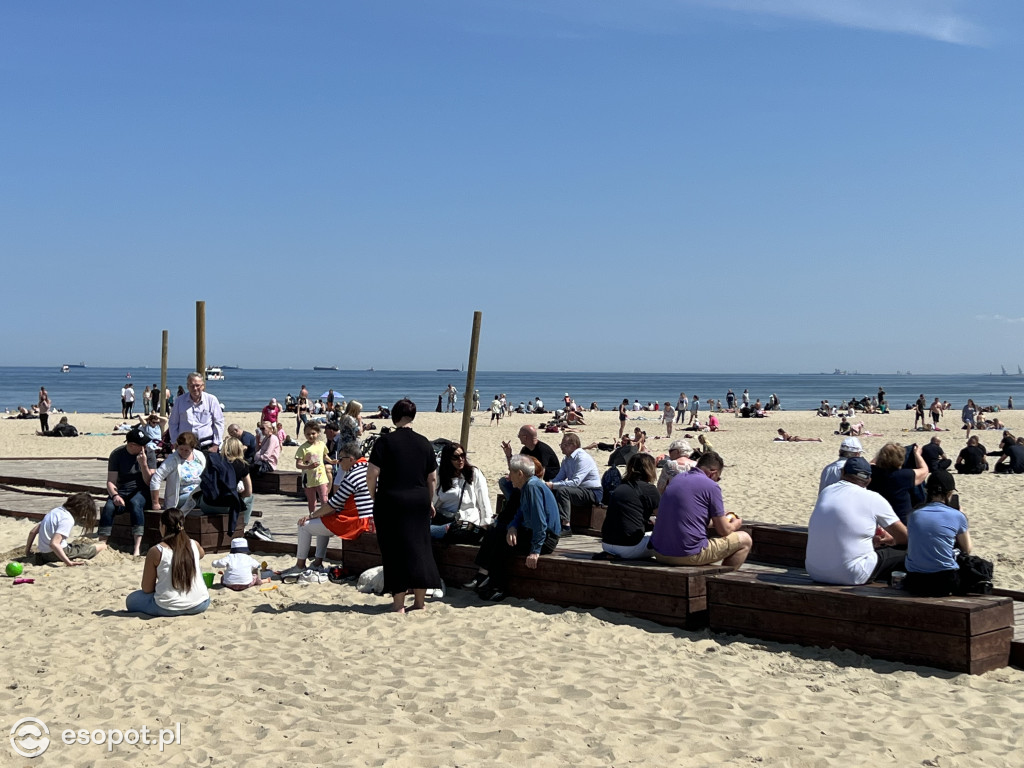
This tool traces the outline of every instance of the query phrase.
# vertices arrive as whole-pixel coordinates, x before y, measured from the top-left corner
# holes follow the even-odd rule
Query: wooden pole
[[[473,398],[479,341],[482,317],[482,311],[474,311],[469,362],[463,400],[463,412],[460,442],[465,451],[469,452],[469,437],[470,423],[473,413]]]
[[[205,380],[206,362],[206,347],[205,301],[196,301],[196,370]]]
[[[167,388],[167,371],[168,349],[168,330],[162,330],[161,370],[159,399],[161,415],[167,416],[168,411],[165,395]]]

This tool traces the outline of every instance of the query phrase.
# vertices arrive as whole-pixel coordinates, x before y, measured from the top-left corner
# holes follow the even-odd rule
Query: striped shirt
[[[353,466],[338,486],[336,491],[330,498],[328,502],[331,507],[340,511],[345,510],[350,511],[354,508],[360,518],[373,518],[373,501],[368,491],[366,477],[368,463],[366,458],[362,457]]]

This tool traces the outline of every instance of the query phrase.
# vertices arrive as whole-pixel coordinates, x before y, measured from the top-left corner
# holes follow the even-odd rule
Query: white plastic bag
[[[357,590],[363,593],[382,595],[384,590],[383,566],[378,566],[362,571],[357,582]]]

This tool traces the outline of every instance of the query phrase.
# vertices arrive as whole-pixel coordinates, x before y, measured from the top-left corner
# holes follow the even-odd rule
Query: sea
[[[479,371],[474,379],[483,407],[487,407],[495,394],[504,392],[513,406],[540,397],[548,410],[561,404],[566,392],[585,408],[596,402],[601,409],[614,409],[625,398],[642,403],[670,401],[674,406],[681,390],[706,402],[709,397],[724,401],[730,387],[738,397],[746,387],[753,401],[759,397],[764,403],[774,392],[785,410],[814,410],[824,398],[835,404],[847,399],[875,395],[881,385],[893,410],[901,409],[923,393],[929,402],[936,396],[960,409],[970,397],[980,406],[1006,407],[1009,396],[1024,406],[1024,375],[790,374],[632,373]],[[273,396],[283,403],[286,394],[296,395],[304,384],[313,398],[324,397],[333,387],[337,399],[358,399],[367,412],[409,396],[421,411],[435,411],[438,397],[451,382],[462,392],[467,384],[464,371],[316,371],[312,370],[225,368],[225,380],[207,382],[207,391],[216,395],[228,411],[259,411]],[[56,367],[0,367],[0,406],[10,411],[37,403],[39,386],[45,386],[55,407],[70,413],[120,413],[120,389],[131,380],[137,393],[136,413],[142,412],[141,395],[145,387],[160,383],[159,368],[73,368],[65,374]],[[168,369],[168,384],[173,392],[184,385],[189,368]]]

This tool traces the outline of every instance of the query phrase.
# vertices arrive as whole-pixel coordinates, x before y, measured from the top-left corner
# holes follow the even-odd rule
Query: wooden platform
[[[753,546],[747,561],[785,567],[804,568],[807,539],[807,526],[783,525],[754,522],[745,522],[742,529],[751,535]]]
[[[600,549],[600,542],[588,537],[574,537],[560,543],[554,554],[543,556],[536,570],[526,569],[524,558],[519,558],[513,567],[509,584],[509,595],[564,606],[601,607],[652,620],[662,624],[693,629],[707,626],[705,577],[729,570],[720,566],[685,568],[661,566],[653,562],[630,562],[592,561],[591,556]],[[474,561],[478,547],[465,545],[447,545],[435,543],[434,554],[442,577],[449,586],[456,586],[471,580],[477,571]],[[350,571],[358,572],[380,564],[380,554],[375,534],[363,534],[359,539],[344,544],[344,564]]]
[[[791,643],[848,649],[875,657],[975,674],[1006,666],[1009,662],[1014,621],[1014,601],[1007,597],[993,596],[930,598],[913,597],[883,585],[848,587],[815,584],[803,573],[769,574],[744,571],[710,576],[707,580],[707,599],[710,627],[714,631]]]
[[[297,471],[285,471],[278,470],[253,477],[253,493],[272,494],[303,495],[304,493],[301,483],[301,473]]]
[[[226,531],[228,525],[228,514],[204,515],[195,512],[185,518],[185,532],[208,553],[216,553],[229,550],[231,538],[244,536],[244,523],[243,516],[239,515],[235,532]],[[132,547],[134,542],[128,512],[115,517],[109,541],[114,545]],[[161,540],[159,524],[161,515],[161,511],[145,510],[145,527],[142,542],[142,549],[146,550]]]

